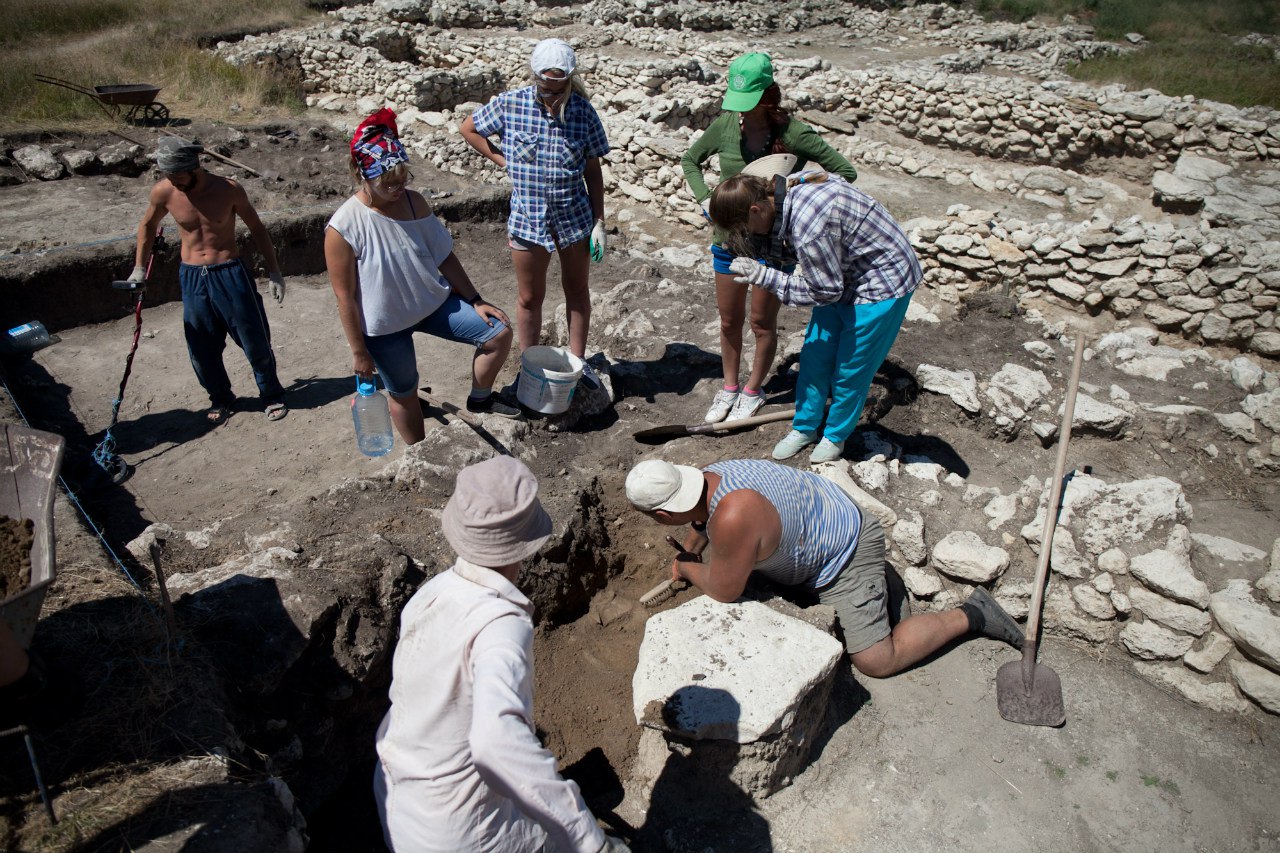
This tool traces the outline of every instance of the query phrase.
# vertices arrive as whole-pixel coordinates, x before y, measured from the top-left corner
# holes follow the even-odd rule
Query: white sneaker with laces
[[[844,442],[833,442],[824,437],[811,454],[810,459],[811,463],[816,463],[836,461],[841,458],[844,446]]]
[[[816,442],[817,438],[816,434],[806,433],[792,429],[784,438],[775,445],[772,454],[774,459],[783,460],[793,457],[803,448]]]
[[[738,393],[737,399],[727,417],[726,422],[738,421],[752,416],[764,405],[764,394],[754,394]]]
[[[734,407],[739,396],[738,392],[721,389],[716,394],[711,405],[704,418],[705,423],[717,423],[723,421]]]

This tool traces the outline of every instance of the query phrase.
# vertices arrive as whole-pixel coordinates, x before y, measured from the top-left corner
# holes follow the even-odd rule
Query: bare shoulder
[[[735,530],[743,535],[753,532],[762,533],[764,527],[772,522],[780,522],[780,516],[770,501],[761,494],[751,489],[741,488],[730,492],[722,497],[718,503],[711,522],[723,537],[726,528],[732,534]]]
[[[149,194],[149,201],[151,205],[163,208],[167,207],[169,201],[174,191],[174,188],[167,178],[163,178],[154,184]]]

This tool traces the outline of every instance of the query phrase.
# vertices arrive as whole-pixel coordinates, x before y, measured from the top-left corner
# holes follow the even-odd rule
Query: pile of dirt
[[[6,516],[0,518],[0,602],[24,590],[30,585],[31,573],[31,561],[30,554],[33,541],[34,523],[31,519],[18,520]]]

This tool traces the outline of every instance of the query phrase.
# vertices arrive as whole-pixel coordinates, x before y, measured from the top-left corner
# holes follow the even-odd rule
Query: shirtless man
[[[253,370],[268,420],[276,421],[288,414],[270,340],[270,331],[262,300],[247,266],[240,260],[235,237],[236,216],[244,222],[267,265],[272,298],[282,305],[286,287],[270,237],[239,183],[207,172],[199,165],[202,146],[174,137],[161,138],[156,160],[163,177],[151,190],[147,211],[138,227],[135,267],[128,281],[141,283],[145,278],[145,268],[159,223],[169,214],[177,221],[181,238],[180,278],[185,335],[193,370],[212,401],[206,417],[215,426],[228,420],[236,400],[222,357],[227,335],[243,350]]]
[[[740,597],[753,570],[776,582],[815,591],[820,602],[834,607],[852,663],[864,675],[880,678],[895,674],[966,634],[979,633],[1021,648],[1023,637],[1018,625],[981,586],[958,608],[909,616],[891,627],[888,615],[884,533],[875,516],[862,510],[837,484],[814,473],[763,460],[727,460],[702,469],[652,459],[635,465],[626,479],[627,498],[639,510],[662,525],[691,525],[692,531],[672,564],[673,578],[686,578],[716,601],[731,602]],[[703,563],[700,556],[707,544],[714,544],[710,561]]]

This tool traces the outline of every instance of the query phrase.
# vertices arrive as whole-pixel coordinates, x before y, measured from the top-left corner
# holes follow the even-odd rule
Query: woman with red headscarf
[[[352,353],[354,373],[366,379],[379,374],[388,391],[393,422],[406,445],[422,441],[426,430],[417,393],[418,373],[412,336],[416,331],[473,345],[472,388],[465,405],[468,411],[519,417],[519,408],[493,394],[491,388],[508,355],[513,337],[506,313],[482,299],[453,251],[452,237],[421,194],[406,187],[411,177],[407,152],[398,137],[394,111],[383,108],[361,122],[351,142],[350,169],[359,189],[331,218],[325,230],[325,252],[328,275],[337,300],[339,318]]]

